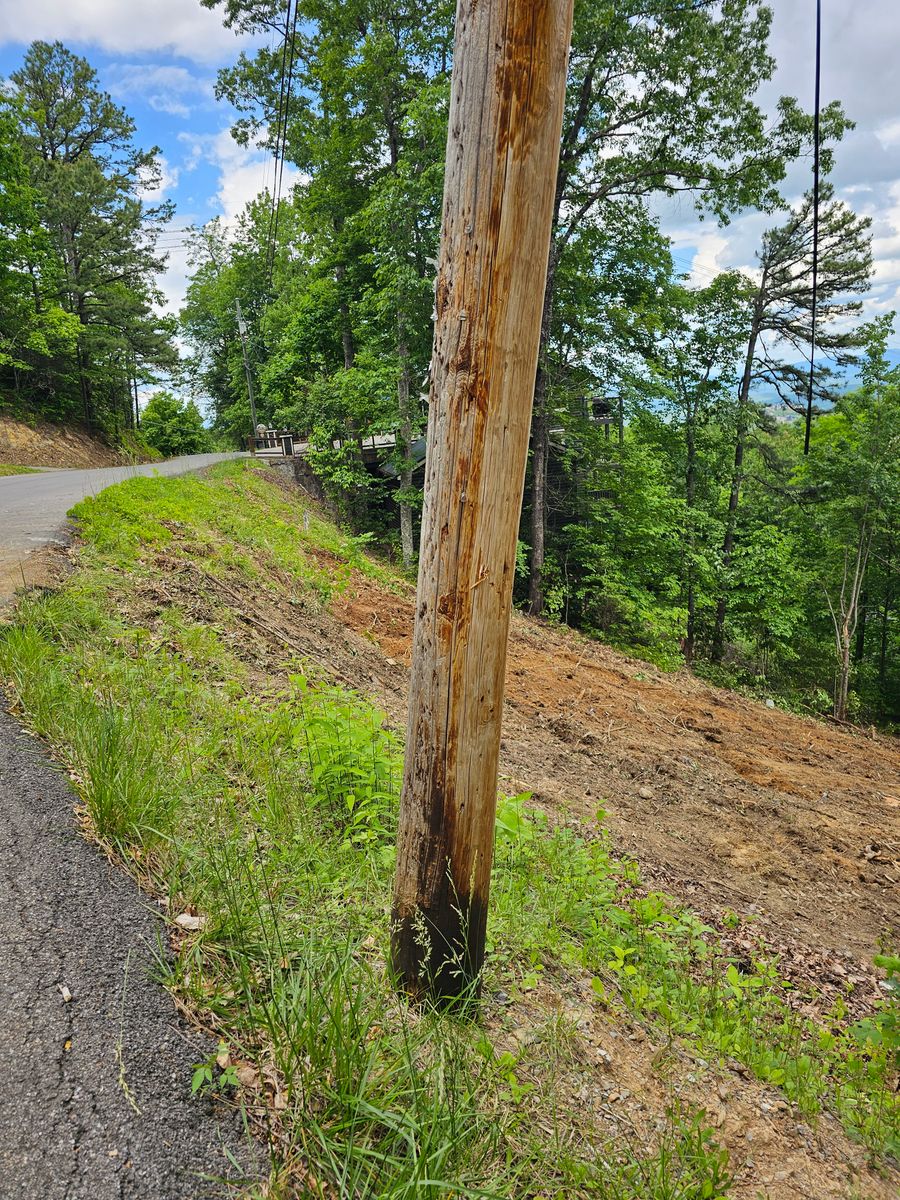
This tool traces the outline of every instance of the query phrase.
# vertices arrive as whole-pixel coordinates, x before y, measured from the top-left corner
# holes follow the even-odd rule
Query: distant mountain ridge
[[[773,386],[762,383],[754,385],[750,395],[757,402],[766,406],[781,406],[781,401]],[[845,371],[841,380],[837,382],[839,392],[850,392],[859,384],[860,374],[858,369],[854,368]],[[886,357],[891,368],[900,367],[900,349],[891,348],[886,351]],[[800,363],[794,363],[796,367],[803,368],[806,364]],[[829,365],[835,366],[832,360]],[[830,362],[826,359],[822,362]]]

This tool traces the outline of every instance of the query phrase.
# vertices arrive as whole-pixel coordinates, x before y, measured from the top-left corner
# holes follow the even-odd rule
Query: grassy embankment
[[[680,1096],[675,1076],[686,1053],[710,1064],[736,1060],[783,1093],[809,1121],[828,1109],[875,1157],[897,1153],[896,1013],[889,1007],[854,1025],[839,1008],[817,1021],[797,1011],[771,958],[738,964],[726,958],[712,931],[674,901],[641,888],[636,867],[614,861],[602,829],[552,828],[518,797],[500,803],[483,1019],[475,1023],[410,1010],[392,994],[384,967],[401,744],[366,698],[334,685],[321,666],[297,657],[259,663],[238,612],[241,587],[288,589],[299,612],[321,606],[359,570],[390,584],[390,574],[311,510],[263,478],[252,464],[228,463],[200,478],[134,479],[78,506],[83,538],[75,573],[58,593],[23,600],[17,621],[0,636],[0,669],[23,716],[67,761],[93,831],[167,906],[178,954],[166,969],[168,986],[224,1045],[218,1060],[200,1065],[194,1082],[226,1093],[239,1082],[245,1103],[269,1132],[273,1149],[271,1197],[292,1187],[312,1196],[601,1197],[618,1200],[706,1200],[730,1193],[729,1166],[704,1117]],[[587,977],[592,1002],[612,1027],[640,1023],[660,1045],[658,1072],[670,1095],[665,1118],[645,1127],[612,1122],[576,1094],[582,1034],[565,1006],[537,998],[564,995],[574,979]],[[167,590],[160,558],[173,578],[191,577],[191,594]],[[522,997],[529,999],[529,1030],[509,1029]],[[200,914],[201,929],[185,933],[173,920],[180,913]]]
[[[33,473],[37,473],[36,469],[25,466],[5,464],[0,463],[0,477],[26,474]]]

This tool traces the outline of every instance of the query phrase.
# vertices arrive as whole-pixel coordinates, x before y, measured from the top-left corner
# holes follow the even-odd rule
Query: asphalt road
[[[242,456],[237,454],[206,454],[177,458],[155,464],[79,470],[64,470],[25,475],[0,477],[0,577],[12,577],[13,572],[32,550],[48,543],[62,541],[67,512],[79,501],[110,486],[138,475],[177,475],[221,461]]]
[[[180,1020],[170,997],[151,976],[165,931],[152,902],[80,835],[73,811],[74,794],[39,742],[21,731],[7,713],[0,693],[0,1200],[190,1200],[226,1194],[227,1184],[259,1162],[236,1117],[190,1095],[192,1068],[210,1054],[211,1046]],[[19,562],[31,549],[62,539],[67,510],[83,497],[137,474],[177,474],[233,456],[204,454],[152,466],[73,471],[0,478],[0,565]]]
[[[170,996],[149,976],[163,931],[158,913],[131,881],[82,838],[74,820],[72,792],[37,740],[25,734],[0,710],[0,1198],[6,1200],[190,1200],[226,1194],[225,1178],[236,1175],[226,1155],[226,1146],[245,1164],[254,1161],[235,1114],[216,1115],[209,1101],[190,1097],[191,1068],[210,1054],[210,1045],[180,1022]]]

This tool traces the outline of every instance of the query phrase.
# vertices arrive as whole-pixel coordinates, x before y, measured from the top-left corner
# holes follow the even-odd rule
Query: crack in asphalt
[[[150,977],[162,923],[132,881],[116,869],[81,836],[74,817],[72,792],[37,740],[26,735],[4,711],[0,713],[0,1200],[190,1200],[227,1194],[236,1174],[231,1157],[252,1172],[256,1158],[237,1115],[190,1096],[192,1066],[209,1055],[211,1046],[179,1020],[170,996]],[[135,1112],[121,1083],[121,1072],[140,1112]]]

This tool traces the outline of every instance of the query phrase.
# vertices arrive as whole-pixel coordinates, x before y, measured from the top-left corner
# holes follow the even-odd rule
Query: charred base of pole
[[[429,1003],[440,1009],[463,1013],[477,1006],[480,996],[487,916],[487,903],[473,897],[462,904],[455,896],[452,903],[436,905],[431,911],[420,908],[412,914],[393,909],[391,927],[391,969],[395,986],[417,1002]]]

